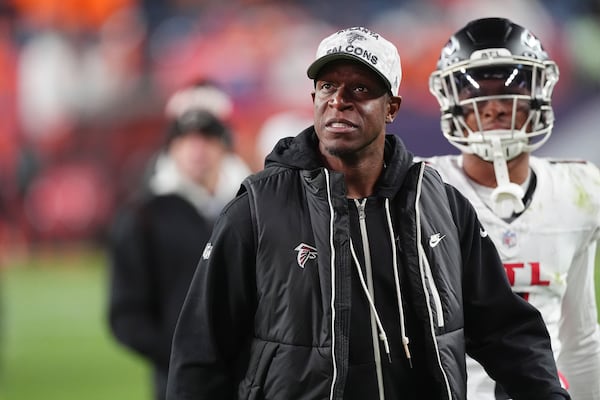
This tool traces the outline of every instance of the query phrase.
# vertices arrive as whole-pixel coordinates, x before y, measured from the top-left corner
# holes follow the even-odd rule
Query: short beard
[[[329,147],[325,149],[331,156],[338,158],[348,165],[352,165],[357,164],[360,159],[359,155],[360,151],[356,151],[355,149],[335,148]]]
[[[327,146],[324,150],[332,156],[336,157],[342,161],[347,165],[358,165],[358,164],[373,143],[378,140],[379,136],[374,136],[369,142],[363,143],[360,148],[348,147],[340,146],[342,147],[333,147]]]

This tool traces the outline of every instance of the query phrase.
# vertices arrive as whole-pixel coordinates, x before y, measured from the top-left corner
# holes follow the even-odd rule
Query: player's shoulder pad
[[[561,158],[560,158],[549,158],[547,159],[550,164],[580,164],[585,165],[590,164],[589,161],[582,159]]]
[[[413,162],[418,163],[423,163],[429,166],[435,165],[435,157],[428,157],[418,156],[414,156],[413,158]]]
[[[548,158],[547,161],[549,165],[558,168],[564,168],[574,170],[587,171],[586,173],[594,175],[600,174],[600,171],[596,165],[592,162],[588,160],[582,159],[560,158]]]

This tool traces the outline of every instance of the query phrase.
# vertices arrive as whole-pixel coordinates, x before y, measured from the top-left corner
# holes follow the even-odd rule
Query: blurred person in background
[[[312,114],[300,109],[290,109],[290,110],[279,112],[271,115],[265,119],[258,132],[255,144],[256,151],[255,170],[263,169],[266,156],[270,153],[278,141],[283,138],[293,136],[302,131],[313,124]]]
[[[590,162],[535,157],[529,154],[545,143],[552,131],[554,119],[551,101],[553,89],[559,78],[558,67],[549,57],[539,40],[529,30],[505,18],[487,18],[472,21],[455,33],[441,52],[436,71],[431,75],[430,88],[441,104],[441,123],[443,134],[463,154],[432,157],[425,160],[439,171],[445,181],[457,187],[473,204],[487,232],[497,247],[513,290],[540,310],[549,331],[559,373],[574,400],[600,400],[600,332],[597,321],[594,281],[595,254],[600,232],[600,171]],[[509,399],[502,387],[493,381],[475,360],[468,359],[468,397],[478,399]]]
[[[164,399],[172,335],[179,312],[196,266],[211,232],[216,218],[225,204],[233,198],[241,182],[251,171],[232,150],[233,136],[224,120],[230,106],[229,98],[215,84],[204,81],[175,93],[168,102],[166,110],[170,123],[167,130],[164,149],[153,163],[143,196],[128,204],[115,217],[110,236],[110,255],[111,271],[109,317],[111,330],[117,340],[149,361],[154,369],[154,399]]]

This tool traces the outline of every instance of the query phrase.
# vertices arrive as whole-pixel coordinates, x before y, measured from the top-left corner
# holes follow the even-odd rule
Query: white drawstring
[[[392,250],[392,259],[394,275],[394,279],[399,311],[400,323],[401,339],[404,351],[410,366],[412,369],[412,360],[409,345],[410,341],[406,334],[404,315],[398,270],[398,265],[393,226],[391,219],[391,214],[389,208],[389,199],[385,198],[385,203],[386,217]],[[350,244],[352,256],[358,273],[361,285],[366,296],[370,307],[374,316],[379,332],[379,339],[383,342],[385,351],[389,361],[391,364],[391,357],[388,340],[373,300],[367,287],[359,261],[354,248],[352,240],[351,239]]]
[[[350,243],[351,252],[358,272],[361,285],[366,296],[371,309],[376,321],[377,326],[379,330],[379,339],[383,342],[385,351],[387,355],[389,361],[391,364],[391,358],[388,340],[371,296],[366,285],[360,265],[359,261],[353,246],[352,239]]]
[[[398,270],[397,255],[396,251],[395,240],[392,221],[391,220],[391,214],[389,208],[389,199],[386,197],[385,202],[386,216],[392,249],[392,255],[395,285],[398,303],[400,322],[401,338],[406,357],[412,369],[412,363],[411,356],[408,344],[409,344],[409,339],[406,335],[405,326],[404,315]]]

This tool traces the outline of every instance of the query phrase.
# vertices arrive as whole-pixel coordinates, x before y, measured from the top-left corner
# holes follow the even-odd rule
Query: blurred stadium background
[[[390,131],[401,136],[414,152],[423,156],[455,151],[439,133],[438,107],[428,90],[427,81],[446,37],[470,19],[483,16],[506,16],[532,29],[561,68],[561,78],[554,95],[557,122],[554,134],[538,154],[583,158],[599,163],[597,131],[600,119],[600,0],[397,0],[267,1],[263,0],[1,0],[0,5],[0,273],[0,400],[58,399],[148,400],[146,364],[113,343],[105,324],[106,261],[103,249],[107,225],[118,206],[132,193],[144,172],[145,165],[163,139],[165,99],[180,87],[201,78],[213,78],[230,93],[235,103],[232,124],[236,133],[236,150],[255,170],[261,168],[263,152],[259,145],[266,128],[276,126],[278,135],[291,135],[298,132],[295,116],[309,116],[311,83],[304,74],[320,38],[343,26],[365,25],[398,44],[403,64],[402,111]],[[279,115],[278,124],[266,124]]]

